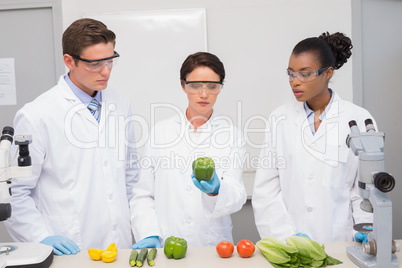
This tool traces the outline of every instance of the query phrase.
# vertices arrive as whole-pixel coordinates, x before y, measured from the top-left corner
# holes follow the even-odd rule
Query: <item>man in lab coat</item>
[[[63,34],[63,59],[70,72],[60,77],[57,85],[41,95],[18,111],[14,120],[15,134],[31,134],[33,142],[30,146],[33,174],[30,178],[17,178],[12,181],[12,216],[5,224],[11,236],[15,241],[38,242],[53,246],[55,255],[74,254],[82,249],[93,248],[106,248],[112,241],[120,248],[129,248],[132,244],[128,202],[131,198],[133,184],[138,172],[136,167],[133,124],[130,105],[126,98],[116,91],[107,87],[112,68],[119,56],[114,50],[116,36],[102,22],[87,18],[74,21]]]

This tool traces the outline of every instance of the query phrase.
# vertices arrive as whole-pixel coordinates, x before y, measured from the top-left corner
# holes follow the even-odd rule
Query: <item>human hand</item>
[[[161,244],[158,236],[150,236],[148,237],[143,239],[136,243],[132,246],[132,249],[151,248],[161,248]]]
[[[213,178],[209,181],[205,181],[203,180],[199,181],[195,178],[194,174],[191,174],[192,179],[195,186],[203,192],[209,194],[218,194],[220,186],[220,181],[215,171],[214,174]]]
[[[79,252],[80,252],[80,248],[71,240],[67,238],[60,236],[49,236],[39,242],[53,247],[53,253],[56,255],[60,255],[67,254],[65,255],[75,254]]]
[[[368,242],[367,233],[359,232],[357,232],[354,236],[355,241],[357,242],[361,242],[363,244]]]
[[[300,232],[296,234],[293,235],[301,237],[305,237],[309,239],[311,239],[308,235]]]

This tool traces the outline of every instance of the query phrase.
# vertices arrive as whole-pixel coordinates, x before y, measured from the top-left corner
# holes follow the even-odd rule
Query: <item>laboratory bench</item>
[[[249,258],[242,258],[237,254],[236,249],[232,256],[228,258],[221,258],[216,252],[215,247],[193,247],[188,249],[187,253],[185,258],[179,260],[171,259],[167,259],[163,253],[163,249],[159,249],[155,259],[155,268],[162,267],[167,268],[171,267],[180,268],[215,268],[232,267],[230,268],[259,267],[273,267],[269,262],[257,248],[253,256]],[[93,268],[106,267],[110,268],[117,267],[130,267],[129,260],[131,249],[120,249],[114,262],[105,264],[102,260],[98,261],[91,260],[86,250],[82,250],[79,254],[73,255],[54,256],[53,262],[50,267],[53,268],[66,268],[77,267]],[[328,267],[340,268],[344,267],[356,267],[347,256],[346,249],[347,247],[361,244],[354,242],[339,242],[335,243],[329,243],[325,244],[325,249],[327,254],[343,262],[343,264]],[[399,261],[399,267],[402,267],[402,252],[397,252],[397,257]],[[146,262],[142,267],[150,267]],[[401,244],[402,240],[396,240]]]

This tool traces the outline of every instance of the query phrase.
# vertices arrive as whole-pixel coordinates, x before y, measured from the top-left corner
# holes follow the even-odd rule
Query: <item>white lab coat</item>
[[[132,186],[138,173],[135,163],[129,164],[130,155],[134,156],[136,151],[132,143],[126,147],[124,137],[134,137],[133,122],[128,119],[131,114],[130,105],[126,98],[112,89],[102,90],[102,101],[101,118],[99,124],[84,105],[71,90],[62,76],[56,86],[41,95],[18,111],[14,121],[15,135],[32,135],[32,143],[30,149],[32,160],[33,175],[28,178],[16,178],[12,180],[12,217],[4,223],[14,241],[38,242],[48,236],[59,235],[73,240],[81,249],[94,248],[106,248],[112,241],[120,248],[130,248],[132,244],[132,236],[129,220],[129,200],[132,194]]]
[[[296,101],[283,105],[271,113],[266,131],[264,146],[260,155],[260,159],[264,159],[256,174],[252,202],[257,229],[261,237],[272,236],[282,239],[299,232],[307,234],[313,239],[322,243],[336,241],[353,241],[353,224],[365,222],[372,222],[372,214],[364,212],[360,208],[361,199],[358,189],[358,159],[346,145],[346,138],[350,131],[348,124],[350,120],[355,120],[361,131],[365,131],[364,120],[372,117],[368,111],[349,102],[343,100],[334,92],[335,96],[329,110],[314,136],[312,133],[307,118],[303,103]]]
[[[226,240],[233,241],[232,234],[232,226],[230,214],[240,210],[246,200],[246,194],[242,178],[242,161],[245,155],[245,143],[239,131],[230,124],[228,118],[212,115],[209,121],[195,132],[185,117],[184,113],[158,123],[151,131],[150,140],[139,160],[140,168],[139,181],[133,186],[133,198],[130,203],[132,228],[134,236],[137,242],[149,236],[156,235],[160,237],[163,242],[167,237],[172,236],[184,238],[190,247],[201,246],[215,246],[219,241]],[[194,186],[191,178],[192,170],[192,163],[197,157],[210,157],[214,160],[217,174],[221,179],[219,194],[213,197],[202,192]]]

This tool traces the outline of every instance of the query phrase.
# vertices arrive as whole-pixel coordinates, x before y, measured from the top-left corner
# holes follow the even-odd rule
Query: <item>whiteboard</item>
[[[147,139],[150,127],[156,122],[172,116],[181,111],[185,111],[187,104],[187,98],[180,85],[180,68],[187,56],[193,53],[207,50],[206,14],[205,9],[185,9],[183,10],[151,11],[86,14],[82,17],[87,17],[99,20],[106,24],[108,28],[116,34],[116,45],[115,49],[120,55],[117,63],[112,72],[109,86],[117,89],[129,98],[135,118],[135,132],[139,152]]]
[[[253,161],[258,157],[263,138],[265,122],[272,110],[285,103],[294,100],[286,73],[289,57],[294,46],[303,39],[318,36],[324,32],[342,32],[352,38],[352,42],[356,44],[352,31],[352,0],[310,0],[306,1],[292,0],[272,0],[260,2],[255,0],[252,4],[234,4],[229,6],[205,3],[206,9],[194,10],[175,10],[134,12],[126,17],[124,13],[90,15],[95,18],[105,22],[108,27],[117,33],[117,44],[116,49],[122,56],[117,66],[113,71],[111,84],[119,88],[130,98],[134,112],[150,122],[151,106],[166,103],[183,110],[187,107],[187,99],[181,89],[179,81],[179,69],[186,56],[197,51],[208,51],[218,56],[224,64],[226,71],[225,85],[217,100],[214,109],[220,114],[226,115],[232,119],[233,123],[241,129],[246,139],[247,151],[247,160],[244,168],[245,176],[253,177],[254,168]],[[341,69],[336,71],[330,82],[330,88],[334,89],[345,100],[353,101],[354,55],[359,54],[358,46],[352,50],[353,56]],[[167,108],[165,113],[162,109],[157,109],[156,122],[175,113],[174,109]],[[162,17],[167,17],[175,21],[174,25],[184,31],[188,30],[186,34],[172,31],[173,26],[165,27],[168,23]],[[131,21],[132,17],[144,17],[142,27],[138,27],[139,35],[134,32],[135,23]],[[155,31],[167,39],[152,44],[146,41],[155,39]],[[130,62],[123,66],[123,59]],[[193,41],[190,48],[187,42]],[[168,15],[173,13],[176,18]],[[138,128],[139,133],[145,133]]]

